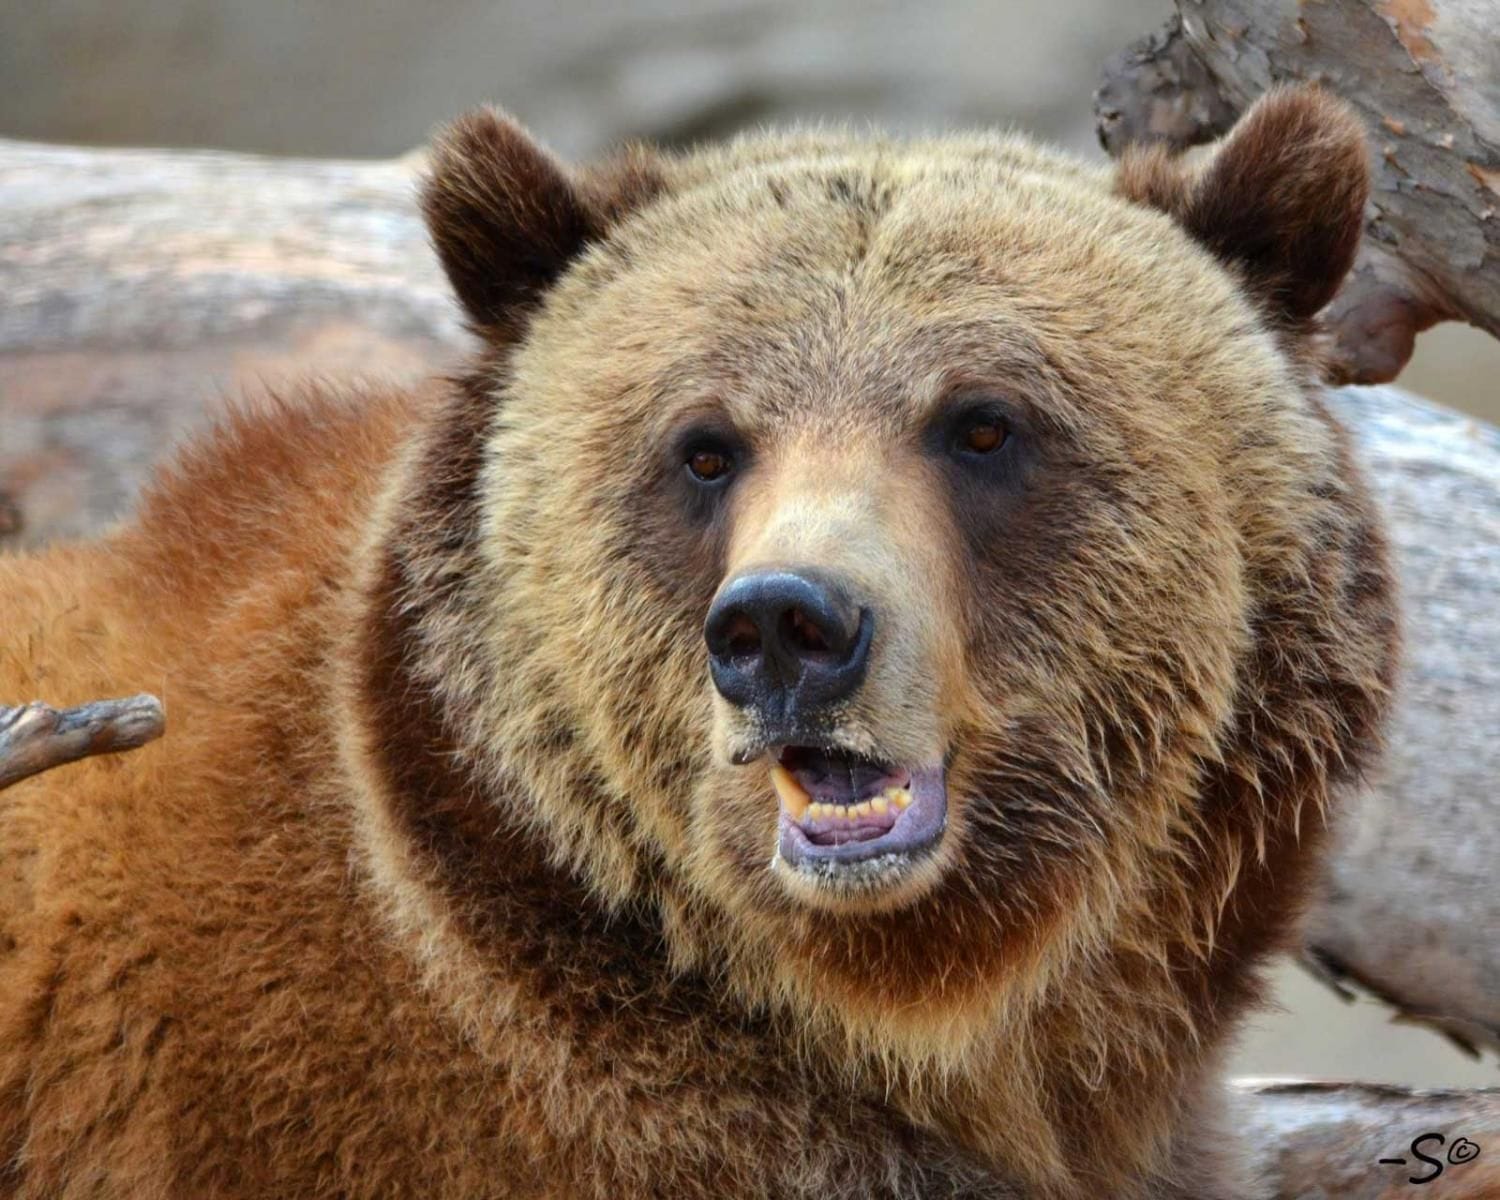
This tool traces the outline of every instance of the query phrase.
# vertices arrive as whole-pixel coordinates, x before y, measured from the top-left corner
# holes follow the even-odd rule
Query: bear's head
[[[1391,616],[1381,543],[1342,444],[1316,398],[1314,318],[1349,269],[1360,235],[1368,175],[1360,127],[1336,101],[1309,91],[1272,94],[1200,162],[1141,153],[1116,170],[1081,166],[1013,139],[976,135],[910,143],[822,133],[755,137],[681,156],[634,150],[590,171],[565,169],[504,117],[481,111],[438,140],[423,201],[436,247],[485,353],[464,386],[464,416],[430,445],[416,490],[472,515],[412,532],[409,583],[461,599],[433,607],[411,652],[502,802],[608,903],[656,905],[678,958],[761,981],[763,994],[828,1002],[857,1025],[949,1035],[976,1013],[1020,1012],[1089,971],[1091,1005],[1129,1004],[1160,975],[1159,1008],[1193,1010],[1172,973],[1222,954],[1250,958],[1279,930],[1332,786],[1358,768],[1374,743],[1390,666]]]

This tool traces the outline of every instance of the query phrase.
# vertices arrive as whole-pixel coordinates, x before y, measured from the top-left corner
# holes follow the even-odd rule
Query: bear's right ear
[[[1347,104],[1313,87],[1285,87],[1262,96],[1213,149],[1205,164],[1195,170],[1160,147],[1133,148],[1121,159],[1116,188],[1130,198],[1165,211],[1237,275],[1272,320],[1290,329],[1302,328],[1332,298],[1354,262],[1363,231],[1364,208],[1370,185],[1370,165],[1363,127]]]
[[[431,163],[422,191],[421,206],[432,239],[447,276],[475,329],[501,335],[514,331],[529,310],[587,243],[602,236],[610,223],[648,192],[642,154],[627,155],[591,180],[577,180],[515,122],[491,108],[470,112],[444,128],[433,141]]]

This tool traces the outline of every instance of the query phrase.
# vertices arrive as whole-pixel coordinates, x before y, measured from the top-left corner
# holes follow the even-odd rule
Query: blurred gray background
[[[23,137],[154,145],[196,145],[318,156],[389,156],[416,146],[434,123],[481,99],[500,101],[566,155],[588,155],[623,135],[690,140],[762,121],[833,117],[911,128],[1012,121],[1081,147],[1092,144],[1087,100],[1102,58],[1166,18],[1168,0],[1055,0],[1051,3],[847,2],[815,4],[790,0],[644,0],[606,5],[560,0],[30,0],[4,0],[0,48],[4,133]]]
[[[1009,124],[1095,157],[1090,98],[1105,58],[1167,19],[1171,0],[925,0],[841,0],[818,4],[773,0],[641,0],[610,5],[550,0],[0,0],[0,136],[94,144],[211,147],[271,154],[335,157],[394,157],[419,145],[434,124],[481,100],[498,101],[566,157],[586,157],[625,137],[685,143],[764,123],[831,119],[909,130]],[[1325,1076],[1431,1084],[1500,1083],[1494,1062],[1471,1063],[1430,1032],[1393,1025],[1373,1001],[1347,1006],[1290,965],[1278,972],[1278,1011],[1263,1016],[1243,1040],[1232,1067],[1240,1074]],[[1469,329],[1447,326],[1424,336],[1403,384],[1475,415],[1500,418],[1500,345]]]

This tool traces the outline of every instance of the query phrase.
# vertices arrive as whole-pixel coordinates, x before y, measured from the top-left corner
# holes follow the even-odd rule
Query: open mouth
[[[773,755],[769,773],[781,805],[779,851],[783,860],[792,866],[868,862],[890,856],[913,856],[934,847],[943,834],[948,810],[943,766],[909,769],[868,759],[842,750],[789,745]]]

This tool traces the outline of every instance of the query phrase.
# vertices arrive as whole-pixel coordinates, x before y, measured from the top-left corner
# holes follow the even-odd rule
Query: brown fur
[[[439,252],[485,346],[464,378],[414,394],[316,391],[237,417],[167,471],[134,520],[97,542],[0,562],[0,695],[66,703],[143,688],[165,695],[170,733],[139,753],[61,768],[0,795],[0,1195],[273,1196],[1236,1196],[1250,1193],[1217,1117],[1215,1065],[1303,894],[1331,802],[1373,755],[1391,681],[1394,619],[1384,549],[1368,501],[1311,378],[1311,314],[1343,273],[1363,187],[1356,132],[1333,102],[1300,92],[1266,101],[1199,174],[1155,155],[1098,173],[1014,141],[979,136],[906,144],[823,134],[754,138],[676,158],[640,151],[574,175],[497,117],[474,115],[442,142],[424,201]],[[864,687],[832,720],[837,737],[898,762],[946,755],[952,808],[940,852],[886,890],[820,888],[771,862],[776,807],[763,769],[730,763],[755,730],[709,686],[701,624],[714,590],[735,569],[784,560],[835,566],[878,599],[882,631]],[[923,446],[934,412],[975,391],[1000,397],[1015,426],[1015,460],[1001,485],[978,487]],[[687,422],[733,428],[748,466],[717,509],[686,494],[670,448]]]

